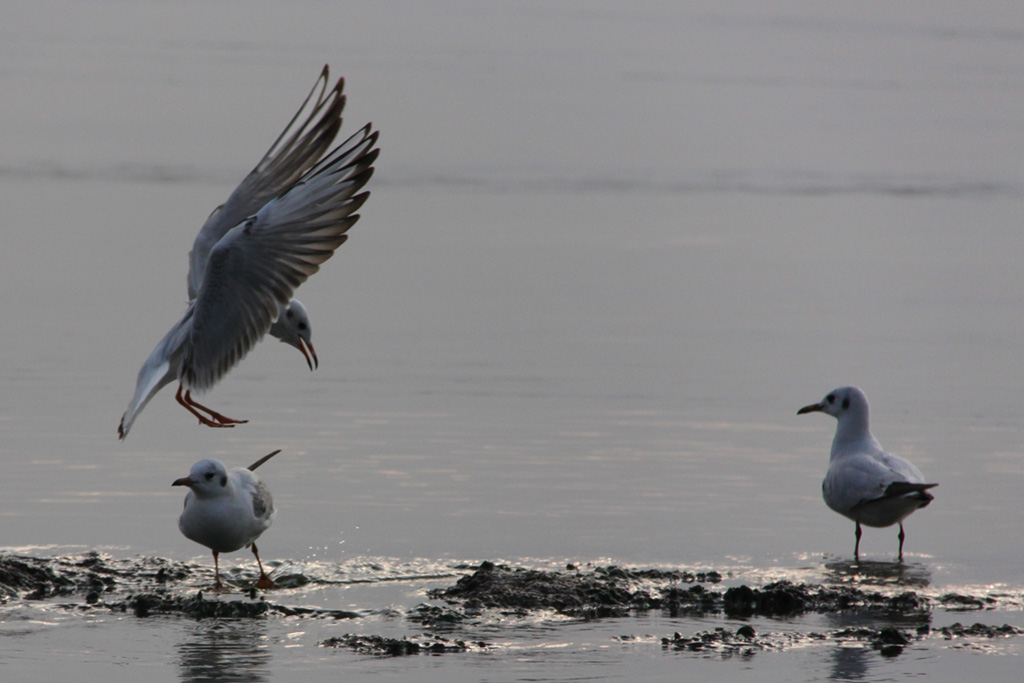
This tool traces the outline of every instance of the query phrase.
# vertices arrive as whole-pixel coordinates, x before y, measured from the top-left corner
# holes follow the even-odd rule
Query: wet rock
[[[845,640],[867,640],[876,637],[880,631],[869,627],[848,627],[843,629],[835,630],[826,636],[834,639]]]
[[[696,572],[675,570],[653,569],[642,569],[624,568],[613,565],[606,567],[594,567],[593,574],[621,580],[636,581],[650,581],[666,583],[672,582],[685,583],[721,583],[722,575],[716,571]]]
[[[739,655],[749,657],[760,651],[779,651],[809,642],[833,642],[841,644],[854,640],[869,643],[882,657],[895,657],[902,653],[905,647],[912,642],[911,637],[896,627],[889,626],[879,629],[867,627],[852,627],[825,633],[802,633],[796,632],[757,634],[751,626],[745,624],[734,633],[725,628],[717,628],[712,631],[703,631],[688,637],[678,633],[661,639],[663,649],[726,656]]]
[[[767,585],[760,589],[752,589],[746,585],[728,589],[723,596],[722,605],[726,615],[737,618],[746,618],[757,614],[763,616],[785,616],[806,612],[811,596],[806,587],[799,587],[785,581]]]
[[[364,616],[359,613],[354,611],[333,609],[329,610],[316,608],[298,607],[291,607],[272,603],[268,603],[274,612],[287,616],[319,618],[326,618],[338,620],[343,619],[352,619]]]
[[[75,583],[68,578],[60,576],[48,562],[39,558],[4,555],[0,557],[0,589],[9,596],[17,595],[25,591],[30,591],[25,597],[29,599],[41,599],[51,595],[73,590]]]
[[[922,598],[912,591],[908,591],[889,598],[887,602],[886,608],[893,612],[903,613],[918,612],[927,609],[927,601]]]
[[[193,567],[179,562],[157,557],[144,557],[128,563],[128,567],[118,567],[118,574],[123,577],[126,570],[137,580],[156,583],[170,583],[181,582],[191,579],[194,575]]]
[[[155,614],[168,615],[177,615],[195,619],[219,618],[248,619],[262,617],[269,614],[277,614],[282,616],[315,618],[346,619],[360,617],[359,613],[343,610],[327,610],[279,605],[268,601],[261,597],[254,600],[236,600],[207,599],[201,591],[192,596],[184,596],[151,592],[129,595],[126,599],[112,602],[99,603],[95,606],[119,612],[130,612],[141,619]]]
[[[672,637],[661,638],[662,648],[680,651],[697,652],[712,652],[722,655],[739,654],[743,656],[751,656],[757,651],[771,647],[766,642],[760,641],[755,638],[754,630],[748,626],[744,626],[735,633],[727,629],[720,627],[710,631],[703,631],[691,636],[684,636],[676,631]]]
[[[204,599],[201,591],[193,596],[175,594],[174,587],[180,591],[184,582],[193,583],[197,573],[188,565],[161,558],[137,558],[117,560],[98,553],[87,553],[78,557],[41,558],[6,554],[0,555],[0,599],[50,600],[55,597],[75,594],[83,596],[84,605],[71,603],[59,606],[66,609],[105,609],[135,614],[141,618],[154,614],[173,614],[199,619],[214,617],[235,618],[257,618],[269,613],[312,618],[345,619],[359,617],[358,613],[342,610],[326,610],[278,605],[269,602],[256,590],[249,590],[250,600]],[[305,585],[310,579],[300,574],[287,574],[279,581],[289,587]],[[117,599],[110,598],[119,589],[120,593]]]
[[[251,618],[261,616],[272,610],[272,605],[262,601],[250,601],[234,600],[226,601],[205,599],[201,593],[193,597],[170,596],[150,593],[129,596],[125,601],[105,604],[110,610],[132,612],[138,617],[144,618],[154,614],[176,614],[196,619],[215,618]]]
[[[20,595],[26,599],[38,600],[77,593],[88,595],[94,593],[109,593],[117,588],[134,587],[151,584],[156,585],[170,581],[179,581],[191,574],[190,570],[184,565],[160,558],[147,558],[128,560],[116,560],[96,552],[91,552],[78,557],[64,557],[44,558],[6,554],[0,555],[0,594],[5,594],[9,597]]]
[[[949,593],[940,596],[939,602],[948,609],[969,610],[978,610],[983,609],[995,601],[990,598],[988,599],[953,593]]]
[[[906,645],[910,643],[909,639],[904,633],[894,626],[889,626],[881,629],[878,634],[874,642],[881,645],[895,644],[898,645]]]
[[[1001,626],[993,626],[976,623],[970,626],[965,626],[959,623],[937,629],[944,639],[949,640],[956,638],[968,637],[983,638],[996,638],[1007,637],[1024,634],[1024,629],[1014,626],[1005,624]]]
[[[589,572],[559,572],[524,569],[484,562],[470,575],[463,577],[452,587],[431,591],[430,598],[462,603],[468,609],[494,608],[521,611],[548,609],[570,616],[585,618],[621,617],[633,611],[661,609],[670,616],[723,613],[732,618],[746,619],[754,616],[787,617],[806,613],[869,610],[900,614],[921,613],[929,608],[928,599],[909,591],[896,595],[864,591],[850,586],[822,586],[779,581],[757,588],[741,585],[722,591],[697,583],[686,588],[683,584],[700,576],[713,582],[721,580],[721,575],[713,572],[699,575],[659,570],[638,570],[619,567],[598,567]]]
[[[634,595],[622,584],[620,573],[616,571],[587,574],[568,574],[495,565],[490,562],[483,562],[472,575],[463,577],[452,587],[431,593],[431,597],[461,600],[469,607],[499,608],[524,610],[551,609],[570,614],[578,614],[598,609],[627,606],[631,604]]]
[[[465,621],[468,617],[466,613],[446,607],[424,604],[420,604],[411,610],[405,615],[408,620],[426,627],[435,628],[450,628]]]
[[[685,590],[679,587],[671,586],[662,590],[661,595],[662,599],[661,606],[671,617],[677,617],[683,614],[699,614],[715,612],[719,610],[719,593],[705,590],[704,586],[697,584]]]
[[[889,657],[895,657],[902,653],[905,646],[909,644],[910,640],[897,628],[890,626],[881,629],[878,635],[872,641],[872,648],[879,651],[882,656]]]
[[[869,642],[872,648],[885,657],[895,657],[902,653],[905,647],[911,643],[911,639],[905,632],[894,626],[887,626],[880,629],[867,627],[847,628],[833,632],[829,637],[834,640],[844,641],[851,640],[859,640]],[[923,637],[919,630],[918,637]]]
[[[382,636],[368,635],[345,634],[338,637],[334,637],[320,642],[319,645],[325,647],[343,647],[351,649],[362,654],[369,654],[387,656],[402,656],[420,653],[420,647],[418,643],[410,641],[404,638],[400,639],[388,638]]]
[[[890,596],[883,593],[869,592],[847,586],[828,586],[801,584],[793,584],[787,581],[781,581],[764,586],[759,589],[742,586],[728,589],[722,597],[722,608],[726,615],[735,618],[748,618],[755,615],[760,616],[784,617],[814,612],[821,613],[864,610],[882,611],[898,614],[920,613],[928,609],[927,599],[912,592],[906,592],[896,596]]]
[[[709,581],[720,581],[722,576],[716,573],[697,574],[659,570],[634,570],[616,566],[598,567],[589,572],[574,570],[568,573],[518,568],[484,562],[470,575],[463,577],[452,587],[430,591],[431,598],[462,602],[469,609],[493,608],[522,611],[549,609],[580,618],[601,618],[625,616],[632,610],[665,609],[676,612],[695,612],[714,605],[715,596],[705,592],[703,586],[696,585],[685,591],[676,585],[666,588],[649,586],[655,582],[692,582],[702,578]]]
[[[451,640],[428,634],[421,638],[411,640],[405,637],[398,639],[375,635],[345,634],[341,636],[330,638],[319,643],[322,647],[344,647],[362,654],[382,656],[403,656],[419,654],[439,654],[465,652],[471,649],[485,649],[490,646],[484,641],[469,642],[460,640]]]
[[[305,586],[311,582],[309,577],[300,573],[290,573],[286,574],[275,574],[274,579],[275,588],[280,590],[297,588]]]
[[[731,588],[726,591],[723,597],[723,605],[727,614],[736,618],[748,618],[753,615],[756,609],[758,596],[753,589],[745,585]]]

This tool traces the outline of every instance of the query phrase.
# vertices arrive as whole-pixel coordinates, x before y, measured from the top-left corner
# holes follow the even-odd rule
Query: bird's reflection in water
[[[259,683],[270,680],[270,666],[271,654],[266,648],[264,625],[256,620],[204,620],[191,625],[184,640],[178,644],[180,679],[189,682],[230,681],[242,683]]]
[[[888,586],[912,588],[924,588],[930,585],[931,571],[929,567],[920,563],[843,560],[824,563],[824,580],[829,583],[880,586]]]
[[[894,627],[901,632],[910,634],[910,638],[921,628],[930,626],[931,616],[929,611],[923,610],[919,612],[907,613],[895,613],[883,611],[861,612],[835,612],[824,616],[830,630],[837,633],[850,628],[851,636],[848,642],[842,640],[828,651],[829,678],[833,680],[867,680],[876,678],[871,669],[883,664],[887,657],[898,656],[902,650],[887,656],[882,654],[878,649],[858,635],[858,629],[869,629],[876,632],[887,627]]]
[[[826,562],[824,566],[824,582],[855,587],[860,586],[887,587],[912,590],[928,587],[931,581],[931,571],[929,567],[920,563],[869,561],[849,560]],[[878,630],[891,626],[903,632],[914,632],[918,629],[930,625],[931,615],[927,610],[910,612],[868,611],[836,611],[823,616],[831,631],[866,629]],[[866,680],[872,678],[872,668],[880,665],[885,659],[878,651],[862,639],[852,637],[849,642],[840,642],[828,652],[829,678],[835,680]]]

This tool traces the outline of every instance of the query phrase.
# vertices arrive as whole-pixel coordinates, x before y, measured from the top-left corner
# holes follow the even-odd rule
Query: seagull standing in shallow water
[[[938,485],[926,482],[919,470],[907,460],[884,451],[869,429],[869,408],[866,396],[859,388],[850,386],[834,389],[821,402],[803,407],[797,413],[823,412],[837,418],[838,423],[831,451],[829,467],[823,482],[823,496],[826,503],[833,510],[855,521],[855,559],[859,561],[859,545],[862,534],[861,524],[880,528],[899,523],[899,561],[903,560],[904,531],[902,521],[917,509],[927,506],[934,498],[927,490]]]
[[[329,74],[326,65],[311,93],[266,155],[200,229],[191,250],[187,282],[190,301],[183,316],[156,346],[139,370],[135,393],[118,426],[119,438],[125,439],[137,415],[163,386],[178,380],[177,401],[207,427],[230,427],[246,421],[231,419],[196,402],[191,395],[211,388],[268,332],[302,351],[311,370],[319,363],[312,346],[308,312],[291,296],[347,238],[346,232],[359,218],[357,212],[370,194],[361,191],[373,173],[378,133],[368,124],[328,153],[340,128],[345,101],[342,78],[328,91]]]
[[[171,486],[187,486],[190,490],[185,498],[183,511],[179,519],[179,529],[188,538],[212,550],[215,563],[216,591],[223,588],[219,572],[219,554],[238,550],[250,545],[261,572],[256,587],[263,589],[273,588],[274,584],[263,568],[255,541],[271,525],[276,513],[270,491],[253,471],[280,451],[276,450],[246,468],[236,468],[228,471],[222,462],[214,459],[201,460],[192,467],[189,475],[174,481]]]

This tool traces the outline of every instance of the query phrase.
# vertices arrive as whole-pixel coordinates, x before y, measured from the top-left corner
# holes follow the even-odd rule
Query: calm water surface
[[[495,558],[524,564],[573,561],[727,568],[738,576],[828,578],[826,564],[852,553],[852,524],[825,508],[819,493],[835,422],[795,412],[839,384],[858,383],[871,399],[874,435],[940,483],[934,504],[906,522],[908,559],[928,576],[929,590],[1024,588],[1019,492],[1024,478],[1022,406],[1024,117],[1024,9],[954,3],[747,4],[726,2],[550,3],[139,3],[9,2],[0,32],[0,120],[1,314],[8,330],[0,354],[0,422],[7,465],[0,481],[0,544],[42,554],[98,549],[114,555],[209,559],[176,530],[182,495],[169,484],[203,456],[240,466],[277,447],[284,450],[263,472],[281,511],[260,550],[280,562],[439,564]],[[312,316],[321,369],[310,374],[297,353],[272,341],[259,346],[208,398],[212,406],[252,423],[231,431],[200,430],[167,389],[148,406],[123,444],[114,432],[143,359],[184,308],[187,252],[197,229],[277,136],[325,62],[347,79],[349,131],[371,119],[383,132],[374,192],[348,242],[300,292]],[[383,661],[313,647],[330,629],[286,624],[113,620],[98,624],[17,605],[3,615],[0,670],[27,676],[46,666],[81,665],[87,680],[108,680],[127,663],[157,680],[201,680],[219,669],[240,680],[269,680],[301,670],[307,680],[334,680],[339,670],[414,680],[634,680],[638,677],[886,678],[921,672],[946,680],[1016,671],[1016,658],[931,647],[888,661],[871,652],[800,648],[741,662],[666,654],[654,642],[616,642],[613,637],[709,628],[655,618],[567,625],[534,622],[487,637],[508,643],[502,653]],[[295,600],[373,608],[414,606],[430,582],[407,588],[295,595]],[[892,560],[896,533],[867,529],[862,548],[871,559]],[[346,629],[401,636],[409,625],[370,616]],[[984,617],[1020,625],[1018,611]],[[1013,639],[994,650],[1017,655]]]

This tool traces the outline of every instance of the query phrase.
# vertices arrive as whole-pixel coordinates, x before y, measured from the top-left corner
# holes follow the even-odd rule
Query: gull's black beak
[[[821,404],[812,404],[802,408],[798,410],[797,414],[799,415],[808,413],[813,412],[818,412],[823,410]]]

